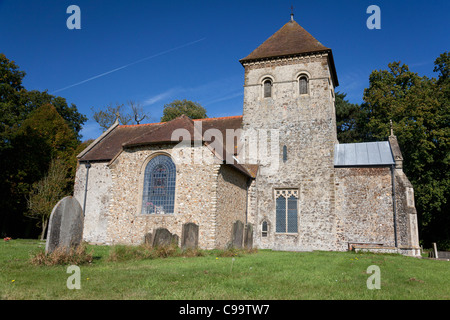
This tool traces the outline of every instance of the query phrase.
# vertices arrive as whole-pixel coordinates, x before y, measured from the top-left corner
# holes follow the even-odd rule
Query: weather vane
[[[292,4],[291,7],[291,21],[295,20],[293,19],[294,15],[294,11],[293,13],[294,8]]]

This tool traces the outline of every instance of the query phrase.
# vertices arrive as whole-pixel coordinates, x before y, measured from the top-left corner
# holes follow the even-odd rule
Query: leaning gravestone
[[[187,223],[182,225],[181,249],[185,249],[188,248],[193,249],[198,247],[198,242],[199,226],[194,223]]]
[[[58,202],[53,209],[49,221],[46,245],[46,253],[51,253],[58,248],[69,251],[71,247],[75,247],[81,244],[83,233],[84,217],[82,208],[78,201],[73,196],[68,196]]]
[[[243,242],[244,223],[238,220],[233,224],[232,229],[232,239],[231,246],[235,248],[242,248]]]
[[[159,228],[155,230],[153,237],[153,247],[168,246],[174,244],[178,245],[179,238],[177,234],[173,234],[165,228]]]

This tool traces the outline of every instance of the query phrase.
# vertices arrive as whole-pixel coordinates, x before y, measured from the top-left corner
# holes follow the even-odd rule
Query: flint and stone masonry
[[[240,61],[244,69],[244,96],[242,116],[194,120],[183,116],[169,122],[131,126],[120,126],[117,122],[78,156],[79,164],[76,176],[74,196],[82,204],[86,200],[84,239],[91,243],[124,244],[141,244],[146,236],[161,227],[181,238],[183,225],[191,223],[198,226],[198,247],[208,249],[229,247],[236,236],[232,234],[235,225],[244,225],[244,231],[255,247],[279,250],[319,250],[342,251],[353,249],[361,249],[419,255],[419,246],[413,188],[402,170],[403,157],[393,132],[387,141],[389,153],[381,150],[368,152],[365,164],[347,160],[337,165],[335,149],[340,143],[337,139],[334,91],[339,85],[331,49],[325,47],[292,19],[248,56]],[[165,155],[174,160],[176,171],[176,182],[173,213],[161,214],[142,214],[145,169],[148,162],[157,155]],[[267,157],[261,158],[242,157],[240,146],[251,143],[248,137],[255,132],[262,132],[269,152]],[[170,137],[175,129],[182,129],[196,143],[179,145],[179,137]],[[209,161],[177,161],[179,153],[192,158],[200,151]],[[227,129],[241,131],[237,142],[225,140]],[[206,129],[215,129],[222,134],[213,143]],[[374,147],[367,144],[354,144],[355,150]],[[291,200],[285,202],[277,200],[281,195]],[[194,126],[195,121],[201,121],[202,127]],[[88,173],[85,163],[92,165]],[[234,159],[231,164],[224,159]],[[286,220],[282,220],[285,209]]]

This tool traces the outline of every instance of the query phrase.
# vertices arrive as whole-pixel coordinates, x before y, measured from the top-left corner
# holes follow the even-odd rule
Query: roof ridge
[[[240,115],[236,115],[238,116],[233,116],[219,117],[211,118],[195,119],[191,119],[194,121],[206,121],[213,120],[226,119],[239,118],[244,116]]]
[[[119,127],[135,127],[142,126],[153,125],[162,124],[166,122],[159,122],[157,123],[150,123],[142,124],[126,125],[119,125]]]
[[[238,116],[234,116],[218,117],[212,118],[194,119],[190,119],[193,121],[206,121],[223,119],[227,119],[240,118],[244,116],[240,115],[236,115]],[[117,127],[123,127],[121,128],[130,127],[135,127],[152,125],[156,125],[163,124],[169,122],[168,120],[167,122],[149,123],[143,124],[125,125],[120,125]]]

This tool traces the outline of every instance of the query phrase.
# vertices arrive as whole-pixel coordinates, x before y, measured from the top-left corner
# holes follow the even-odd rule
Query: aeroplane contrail
[[[65,87],[54,91],[49,94],[53,94],[85,83],[104,76],[120,70],[128,67],[142,62],[173,51],[192,45],[201,41],[205,40],[207,38],[203,38],[198,40],[197,40],[166,50],[153,55],[133,62],[117,68],[111,70],[98,75],[92,77],[76,83]]]

